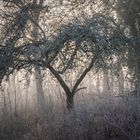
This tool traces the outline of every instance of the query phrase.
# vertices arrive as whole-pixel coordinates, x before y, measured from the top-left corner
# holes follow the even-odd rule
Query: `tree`
[[[122,46],[126,44],[127,39],[119,26],[113,18],[100,14],[96,13],[90,17],[80,15],[81,20],[77,17],[73,18],[70,23],[62,24],[58,29],[55,35],[51,36],[51,39],[47,38],[44,31],[46,29],[38,23],[34,18],[35,17],[33,13],[37,10],[37,11],[41,11],[46,10],[47,6],[43,6],[39,4],[35,4],[35,1],[30,1],[24,4],[23,4],[22,0],[17,3],[12,3],[19,8],[14,14],[15,18],[12,17],[10,21],[11,22],[10,26],[8,30],[11,29],[8,33],[11,38],[7,37],[7,34],[3,35],[9,43],[9,39],[14,39],[9,44],[9,45],[14,42],[12,49],[14,53],[17,52],[17,54],[11,54],[13,61],[8,65],[7,69],[11,68],[15,69],[26,68],[30,68],[34,65],[41,67],[49,69],[58,81],[64,90],[66,94],[67,100],[67,107],[70,111],[74,106],[74,96],[77,92],[84,88],[79,88],[80,84],[90,70],[95,67],[101,68],[104,62],[111,58],[113,54],[117,54],[118,51],[121,51]],[[61,75],[69,69],[74,69],[79,70],[80,66],[83,70],[80,75],[71,89],[63,79]],[[27,37],[31,32],[31,24],[35,25],[35,26],[38,30],[39,35],[37,40],[32,40]],[[4,44],[4,47],[9,47],[5,40]],[[7,26],[9,26],[9,22],[7,22]],[[16,66],[12,66],[15,62]],[[7,16],[5,17],[6,21],[7,21]],[[43,2],[40,0],[41,4]],[[12,2],[7,0],[10,3]]]
[[[39,64],[41,60],[39,60],[34,57],[36,54],[35,48],[36,50],[37,46],[38,45],[43,44],[42,38],[37,41],[36,42],[31,40],[28,36],[31,32],[31,27],[30,23],[32,23],[36,25],[39,30],[42,30],[40,26],[36,23],[32,17],[32,13],[35,9],[37,10],[41,9],[42,10],[46,10],[48,6],[45,6],[41,7],[42,0],[40,1],[41,2],[37,5],[32,4],[36,1],[28,1],[24,3],[22,0],[18,1],[19,2],[6,0],[2,3],[4,3],[4,8],[1,15],[2,19],[3,19],[1,23],[2,29],[2,34],[0,40],[1,41],[0,46],[1,67],[0,71],[1,71],[0,79],[2,80],[5,75],[9,75],[11,73],[16,69],[24,68],[26,67],[31,68],[30,66],[35,63]],[[42,31],[40,35],[42,35]]]
[[[59,53],[59,55],[57,51],[54,51],[53,57],[54,59],[57,54],[60,58],[60,61],[58,57],[57,60],[59,63],[58,69],[53,67],[51,62],[47,67],[53,74],[63,88],[66,94],[67,100],[67,107],[70,111],[74,106],[74,100],[73,98],[76,92],[77,92],[82,88],[78,88],[80,84],[87,74],[93,67],[94,65],[96,68],[97,63],[102,67],[103,62],[104,64],[104,59],[108,60],[113,54],[117,52],[118,47],[120,47],[119,52],[121,48],[120,46],[125,43],[123,33],[118,30],[118,26],[114,25],[114,21],[102,15],[95,15],[90,19],[86,19],[86,22],[81,24],[77,24],[77,22],[72,24],[67,25],[66,27],[64,26],[63,30],[57,35],[59,36],[55,38],[54,42],[58,42],[53,46],[57,45],[57,46],[62,48]],[[75,67],[79,69],[78,64],[84,65],[83,68],[84,70],[82,71],[80,76],[76,81],[72,89],[69,88],[66,83],[62,78],[60,74],[66,71],[64,70],[70,69]],[[66,42],[68,46],[69,41],[70,42],[74,42],[75,43],[75,47],[70,46],[65,50],[64,49]],[[67,51],[68,51],[68,58],[67,55]],[[67,49],[69,49],[72,51],[67,50]],[[60,56],[63,55],[63,57]],[[82,58],[82,60],[79,59]]]
[[[140,46],[138,42],[137,41],[140,35],[140,14],[139,16],[140,10],[140,6],[139,8],[140,2],[137,0],[135,0],[133,1],[128,0],[124,2],[122,1],[118,1],[118,5],[119,9],[118,13],[123,19],[125,23],[128,27],[130,30],[130,35],[134,37],[136,41],[133,43],[132,44],[130,48],[129,49],[129,56],[128,60],[129,68],[134,71],[134,75],[136,80],[135,82],[136,82],[135,86],[136,90],[139,90],[140,82],[140,52],[139,54],[140,50]],[[123,8],[123,13],[122,11]],[[132,62],[133,60],[133,64]]]
[[[112,1],[102,0],[108,8],[109,9],[117,14],[117,17],[122,26],[126,29],[127,35],[130,39],[129,46],[128,51],[127,49],[128,55],[127,64],[129,69],[131,72],[131,76],[134,77],[134,81],[136,90],[139,90],[140,80],[140,48],[139,44],[140,37],[139,39],[140,33],[140,14],[139,16],[140,10],[140,1],[136,0],[130,1],[132,0],[122,0]]]
[[[44,114],[46,106],[45,99],[45,97],[42,84],[42,77],[40,68],[36,65],[35,64],[35,68],[33,74],[34,74],[35,82],[37,96],[38,108],[38,112],[41,117],[44,118]],[[39,17],[41,13],[43,8],[42,8],[32,11],[33,19],[34,23],[31,24],[33,24],[32,27],[33,25],[32,34],[33,41],[34,43],[37,39],[38,41],[39,36],[37,35],[39,35],[38,28],[36,25],[37,24],[38,26],[39,22]],[[40,7],[43,7],[44,2],[40,0],[39,3]],[[33,3],[33,4],[36,8],[38,5],[36,0],[34,0]]]
[[[43,1],[40,1],[38,5],[37,2],[38,1],[33,1],[31,6],[30,3],[26,2],[22,8],[20,4],[23,4],[22,1],[19,1],[19,3],[14,3],[14,1],[5,1],[5,4],[4,9],[6,13],[3,14],[5,14],[9,12],[10,11],[9,6],[13,6],[12,15],[12,17],[15,11],[18,13],[16,17],[17,17],[16,21],[14,21],[12,26],[8,27],[10,28],[6,31],[8,32],[11,31],[11,39],[14,34],[15,38],[12,40],[16,42],[15,43],[13,46],[13,48],[18,48],[16,43],[18,42],[18,46],[23,40],[20,40],[20,36],[25,35],[25,32],[27,28],[27,22],[29,19],[28,15],[29,13],[28,9],[29,10],[31,10],[30,13],[31,15],[32,13],[32,20],[31,18],[32,23],[30,25],[32,29],[28,30],[27,34],[32,34],[32,39],[30,42],[34,44],[38,39],[39,38],[38,33],[38,29],[39,27],[38,22],[40,14],[43,9]],[[36,68],[34,73],[36,85],[37,95],[38,106],[39,114],[43,114],[44,112],[45,105],[45,101],[42,84],[41,78],[38,66],[34,64]],[[15,10],[13,4],[19,8],[18,10]],[[16,31],[20,32],[18,31],[21,30],[23,31],[21,33],[17,33]],[[19,67],[19,65],[13,69],[13,71],[17,68]],[[7,22],[8,19],[6,15],[6,17],[5,16]],[[13,26],[16,30],[12,29],[12,27]],[[8,21],[7,26],[9,26],[9,22]],[[5,45],[7,47],[8,47],[6,43]],[[17,57],[16,55],[12,57]],[[32,9],[32,10],[30,9],[31,7]],[[6,37],[8,36],[6,35],[5,35]],[[33,44],[32,46],[34,47]],[[14,20],[13,18],[12,20]],[[18,61],[20,60],[16,60]],[[19,63],[21,62],[17,62]],[[28,63],[30,63],[29,61]],[[37,8],[38,7],[40,8]],[[19,16],[21,17],[18,17]],[[21,24],[23,25],[20,25]]]

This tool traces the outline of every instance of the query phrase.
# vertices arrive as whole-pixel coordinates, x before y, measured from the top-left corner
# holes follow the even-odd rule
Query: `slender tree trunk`
[[[15,77],[15,73],[13,73],[13,85],[15,97],[15,104],[14,102],[15,108],[14,106],[15,110],[15,116],[17,116],[17,95],[16,86],[15,79],[16,81]]]
[[[44,115],[45,111],[46,104],[45,101],[45,97],[42,84],[42,80],[41,75],[39,69],[36,68],[34,74],[35,79],[35,83],[37,98],[38,108],[38,112],[42,117]]]
[[[9,84],[8,82],[9,86],[9,91],[11,95],[12,99],[12,105],[15,117],[16,115],[17,117],[17,97],[16,84],[16,76],[14,71],[12,75],[10,75],[9,80]]]
[[[35,66],[35,70],[34,74],[36,87],[37,98],[38,106],[38,110],[39,116],[40,114],[43,118],[45,111],[46,104],[45,101],[45,97],[42,84],[41,71],[38,66]],[[38,28],[34,23],[33,25],[33,29],[32,34],[33,40],[36,40],[34,41],[38,40]],[[39,17],[40,11],[35,11],[34,15],[34,19],[35,23],[39,24],[38,23],[39,21]],[[34,3],[37,4],[37,2]]]
[[[124,94],[124,76],[122,68],[122,66],[119,66],[119,74],[118,78],[119,86],[119,93],[120,95]]]
[[[100,94],[100,73],[98,71],[97,78],[97,85],[96,86],[97,90],[97,94],[101,95]]]
[[[114,92],[114,79],[112,69],[110,73],[111,73],[110,82],[109,86],[110,84],[110,90],[111,96]]]
[[[103,71],[103,93],[108,94],[109,92],[109,84],[108,71],[109,70],[105,69]]]
[[[135,47],[135,57],[134,55],[135,59],[135,72],[136,80],[135,89],[138,93],[140,90],[140,45],[139,45]]]

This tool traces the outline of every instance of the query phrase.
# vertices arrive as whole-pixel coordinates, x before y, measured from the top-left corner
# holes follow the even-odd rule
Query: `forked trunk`
[[[92,58],[92,60],[89,65],[84,71],[81,75],[77,80],[75,84],[72,89],[71,91],[70,89],[59,73],[50,65],[48,64],[47,66],[50,71],[55,77],[58,81],[64,90],[66,94],[66,98],[67,108],[69,111],[74,110],[74,94],[80,90],[80,89],[84,89],[83,88],[79,88],[78,90],[79,83],[80,84],[86,75],[91,69],[92,68],[98,54],[96,55]]]

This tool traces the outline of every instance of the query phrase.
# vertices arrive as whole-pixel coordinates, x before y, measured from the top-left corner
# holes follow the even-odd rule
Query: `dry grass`
[[[47,77],[47,82],[43,83],[46,100],[46,110],[42,118],[37,112],[37,99],[35,89],[32,80],[31,86],[27,89],[23,89],[24,85],[26,85],[26,81],[23,80],[21,84],[16,81],[16,89],[6,90],[11,87],[5,87],[5,91],[1,93],[1,99],[0,106],[1,104],[0,115],[0,140],[140,140],[140,95],[134,96],[136,95],[120,96],[116,97],[111,94],[97,94],[95,85],[89,77],[83,81],[80,86],[82,87],[87,86],[87,88],[80,91],[76,94],[74,98],[75,102],[75,109],[69,113],[66,109],[65,95],[63,91],[57,83],[49,77]],[[15,111],[15,103],[14,96],[17,95],[16,108],[16,114]],[[26,95],[28,99],[26,103]],[[12,81],[10,84],[12,88]]]
[[[52,100],[50,96],[50,102],[47,104],[45,116],[42,120],[37,113],[30,110],[26,115],[21,111],[16,114],[9,112],[5,111],[1,112],[0,133],[0,140],[140,140],[140,108],[139,97],[114,97],[108,96],[96,97],[91,94],[87,96],[83,96],[80,94],[75,97],[75,110],[70,113],[65,110],[64,99],[58,103],[54,103],[53,98]]]

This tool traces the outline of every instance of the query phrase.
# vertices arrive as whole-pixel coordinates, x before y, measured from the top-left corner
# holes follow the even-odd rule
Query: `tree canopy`
[[[44,27],[35,22],[33,16],[37,16],[33,14],[35,13],[42,14],[44,11],[44,17],[46,12],[48,12],[48,5],[44,6],[43,1],[36,3],[35,1],[31,2],[24,3],[20,0],[17,4],[15,1],[10,1],[6,0],[8,1],[4,1],[6,6],[2,13],[2,17],[3,21],[2,24],[1,47],[1,62],[2,60],[1,67],[1,80],[8,70],[12,71],[15,69],[26,68],[36,64],[42,67],[47,67],[48,64],[52,63],[52,61],[57,61],[54,59],[59,57],[60,61],[59,66],[61,73],[67,69],[73,67],[75,61],[75,66],[76,64],[75,58],[82,56],[87,57],[89,63],[91,57],[97,54],[96,63],[98,58],[98,64],[107,56],[111,56],[117,50],[119,50],[119,47],[126,44],[127,39],[123,31],[113,18],[106,16],[103,14],[97,13],[90,17],[85,18],[81,16],[82,20],[75,17],[75,18],[72,22],[67,24],[61,25],[57,31],[55,36],[49,39],[44,31]],[[37,27],[40,33],[39,32],[38,40],[34,41],[27,36],[31,36],[31,30],[32,26],[31,23]],[[70,46],[70,42],[74,42],[75,47]],[[76,57],[77,53],[79,56]]]

